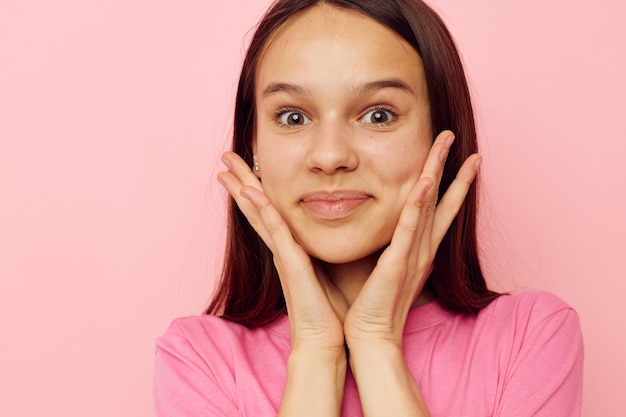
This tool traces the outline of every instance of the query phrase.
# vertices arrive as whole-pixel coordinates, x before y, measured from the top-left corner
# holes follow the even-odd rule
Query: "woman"
[[[278,0],[259,24],[244,62],[237,95],[233,151],[222,156],[227,169],[217,177],[233,198],[230,212],[228,245],[222,281],[205,316],[178,319],[158,342],[154,395],[159,416],[333,416],[516,416],[573,416],[580,415],[582,346],[577,314],[556,297],[541,292],[501,296],[488,290],[478,262],[476,235],[476,176],[480,165],[471,103],[462,66],[450,35],[437,15],[421,1]]]

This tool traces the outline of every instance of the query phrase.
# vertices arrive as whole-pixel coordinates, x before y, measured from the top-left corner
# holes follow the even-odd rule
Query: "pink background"
[[[245,43],[241,38],[256,21],[268,1],[165,1],[3,0],[0,5],[0,415],[8,417],[46,416],[134,417],[152,415],[151,384],[154,340],[175,316],[198,313],[208,299],[220,262],[225,197],[215,181],[218,157],[227,142],[235,80]],[[553,291],[574,306],[581,316],[586,343],[585,417],[626,415],[623,391],[626,384],[624,297],[626,290],[626,186],[624,114],[626,60],[624,49],[626,7],[614,0],[582,1],[568,0],[505,2],[497,0],[434,0],[458,40],[474,91],[485,158],[483,232],[491,279],[500,290],[535,288]]]

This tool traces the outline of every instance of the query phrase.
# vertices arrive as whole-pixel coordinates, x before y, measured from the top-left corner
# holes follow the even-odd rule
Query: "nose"
[[[343,171],[346,172],[354,170],[358,165],[358,157],[353,136],[354,134],[348,126],[343,126],[338,122],[330,123],[318,125],[315,133],[311,139],[310,146],[307,157],[307,163],[310,169],[315,172],[327,174],[332,174]]]

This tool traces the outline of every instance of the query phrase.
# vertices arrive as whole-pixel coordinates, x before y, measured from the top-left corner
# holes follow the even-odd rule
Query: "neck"
[[[344,296],[348,305],[351,306],[361,290],[366,281],[376,265],[378,257],[377,255],[371,255],[365,258],[347,263],[337,264],[323,263],[324,268],[333,283],[341,292]]]
[[[365,258],[347,263],[339,264],[333,264],[322,262],[323,267],[333,283],[341,292],[346,300],[348,307],[352,305],[355,299],[356,299],[365,283],[371,274],[378,260],[380,253],[378,252]],[[435,299],[430,291],[424,289],[416,297],[412,307],[423,305]]]

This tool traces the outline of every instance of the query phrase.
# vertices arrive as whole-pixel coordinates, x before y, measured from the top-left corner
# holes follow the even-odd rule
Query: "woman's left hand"
[[[401,347],[403,330],[408,312],[421,292],[431,270],[436,252],[447,231],[458,212],[477,173],[482,158],[476,153],[467,158],[454,180],[437,205],[438,190],[446,158],[454,139],[453,132],[445,131],[438,135],[430,151],[419,179],[409,194],[390,243],[380,257],[376,266],[344,318],[344,334],[350,351],[381,342],[388,343]]]
[[[376,266],[348,311],[343,322],[345,340],[349,350],[349,360],[358,388],[364,416],[400,415],[429,416],[429,411],[418,385],[404,358],[402,342],[404,327],[409,310],[418,298],[431,271],[437,249],[458,212],[477,173],[482,158],[476,154],[467,158],[441,200],[437,204],[438,190],[445,162],[454,137],[450,131],[443,131],[436,139],[430,151],[419,179],[409,194],[390,243],[380,256]]]

